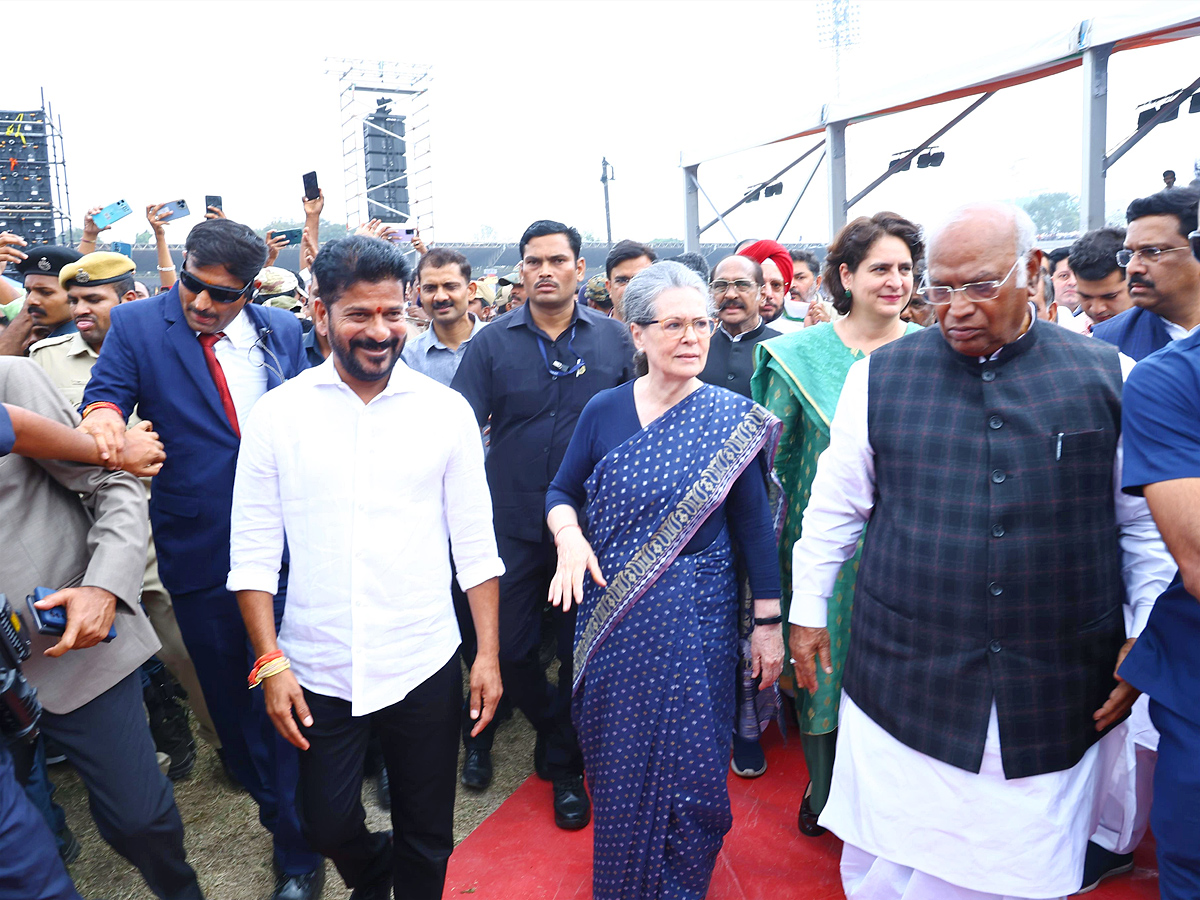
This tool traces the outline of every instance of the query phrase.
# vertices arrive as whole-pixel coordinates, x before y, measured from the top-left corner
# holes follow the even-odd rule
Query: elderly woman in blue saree
[[[634,276],[624,295],[624,312],[637,348],[640,378],[595,396],[583,410],[563,462],[547,494],[547,519],[558,549],[558,566],[549,598],[566,609],[577,602],[573,712],[594,806],[594,900],[704,898],[732,815],[726,785],[734,724],[739,618],[753,629],[748,642],[753,673],[765,687],[778,678],[783,657],[776,541],[766,485],[781,424],[762,407],[730,391],[699,382],[715,323],[707,288],[694,272],[674,262],[660,262]],[[735,555],[739,555],[753,594],[742,614]]]

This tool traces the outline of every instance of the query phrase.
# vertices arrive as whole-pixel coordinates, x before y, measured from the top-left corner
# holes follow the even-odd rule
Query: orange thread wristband
[[[85,407],[81,418],[86,418],[92,412],[98,409],[103,408],[111,409],[124,419],[124,414],[120,407],[111,402],[103,401],[96,401]]]
[[[283,651],[278,649],[258,658],[255,663],[249,676],[248,680],[251,688],[258,685],[259,681],[258,675],[263,666],[272,661],[283,658]]]

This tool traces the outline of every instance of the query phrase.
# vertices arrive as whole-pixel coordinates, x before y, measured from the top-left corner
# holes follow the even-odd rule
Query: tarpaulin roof
[[[1112,43],[1114,52],[1148,47],[1200,35],[1200,17],[1196,3],[1139,4],[1138,11],[1089,20],[1019,49],[1008,50],[1001,56],[983,60],[973,67],[929,73],[917,80],[889,87],[884,85],[869,95],[834,102],[797,117],[796,128],[784,135],[770,135],[744,146],[711,153],[681,153],[681,165],[690,166],[762,146],[822,133],[828,123],[842,121],[853,123],[1030,82],[1082,65],[1083,52],[1089,48]]]

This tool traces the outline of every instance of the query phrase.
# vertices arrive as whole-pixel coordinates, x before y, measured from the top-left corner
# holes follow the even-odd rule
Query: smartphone
[[[186,201],[182,200],[172,201],[164,204],[159,212],[159,216],[164,219],[176,220],[188,216],[190,213]]]
[[[316,172],[312,171],[303,175],[303,181],[305,196],[307,200],[316,200],[320,195]]]
[[[108,226],[131,214],[132,210],[129,204],[124,200],[120,200],[105,207],[93,216],[93,221],[101,228]]]
[[[132,243],[114,241],[110,244],[112,251],[126,256],[131,258],[132,250]]]
[[[52,636],[61,636],[65,631],[67,620],[66,612],[64,607],[54,607],[47,610],[37,609],[35,603],[55,593],[54,589],[42,587],[36,587],[34,592],[26,597],[27,605],[36,631],[40,634]],[[114,625],[102,641],[108,643],[116,637],[116,630]]]
[[[303,228],[297,228],[293,229],[286,229],[274,231],[273,238],[286,237],[289,245],[298,245],[302,239],[303,233]]]
[[[205,211],[208,212],[208,207],[213,207],[223,210],[223,206],[222,197],[219,195],[206,195],[205,200]]]

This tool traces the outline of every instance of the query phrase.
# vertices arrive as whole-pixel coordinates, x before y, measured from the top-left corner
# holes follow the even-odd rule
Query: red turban
[[[794,271],[793,263],[789,251],[780,244],[772,240],[760,240],[740,250],[738,255],[750,258],[761,264],[768,259],[772,260],[778,268],[783,278],[785,291],[790,288]]]

